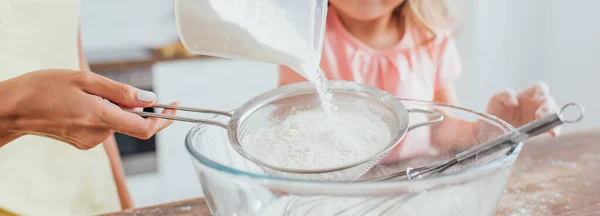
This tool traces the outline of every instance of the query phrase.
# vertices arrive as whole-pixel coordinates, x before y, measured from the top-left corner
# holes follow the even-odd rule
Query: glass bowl
[[[186,138],[186,145],[209,207],[214,216],[228,216],[263,215],[267,216],[296,215],[403,215],[428,216],[451,215],[474,216],[493,215],[504,190],[511,169],[523,144],[521,143],[503,152],[480,158],[473,163],[456,166],[437,176],[424,179],[402,180],[395,180],[380,182],[354,182],[316,181],[294,179],[267,175],[263,170],[237,153],[229,144],[226,132],[223,128],[200,124],[192,128]],[[441,123],[416,129],[408,133],[402,143],[367,174],[371,176],[383,175],[395,172],[401,172],[408,167],[416,167],[445,159],[460,151],[488,140],[514,128],[502,120],[486,114],[451,105],[414,100],[400,99],[407,108],[417,108],[434,110],[443,113],[445,118]],[[427,116],[420,118],[410,118],[411,122],[420,122]],[[227,117],[215,117],[214,120],[227,121]]]

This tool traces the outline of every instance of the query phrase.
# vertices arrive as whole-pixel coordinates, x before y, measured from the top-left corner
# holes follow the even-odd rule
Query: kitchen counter
[[[600,167],[600,128],[568,133],[557,139],[546,137],[537,138],[526,143],[512,171],[508,184],[497,211],[497,216],[522,215],[544,215],[577,216],[600,215],[600,173],[597,168]],[[203,216],[211,215],[203,198],[192,199],[144,208],[128,210],[108,215],[170,215],[180,216],[189,215]]]

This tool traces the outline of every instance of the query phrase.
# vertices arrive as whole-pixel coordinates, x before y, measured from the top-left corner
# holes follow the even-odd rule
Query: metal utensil
[[[510,152],[521,142],[538,135],[565,123],[575,123],[580,121],[583,117],[584,113],[584,108],[577,104],[571,103],[562,107],[559,113],[550,114],[522,126],[511,132],[501,135],[482,144],[469,149],[458,154],[451,159],[438,163],[414,169],[409,168],[404,172],[394,173],[356,181],[356,182],[371,181],[379,181],[402,180],[420,179],[437,175],[443,172],[449,168],[456,165],[465,165],[474,161],[477,161],[478,157],[482,157],[497,153],[503,149],[511,148]],[[333,215],[394,215],[395,210],[401,208],[404,203],[418,195],[417,193],[411,195],[367,198],[347,204],[336,211]],[[307,215],[312,210],[326,205],[336,200],[347,200],[350,202],[350,198],[332,197],[309,198],[297,198],[285,206],[284,215]],[[570,106],[576,107],[579,112],[578,117],[572,120],[565,120],[562,113]]]
[[[497,153],[503,149],[511,148],[515,148],[517,144],[530,138],[547,132],[547,131],[565,123],[577,123],[583,118],[585,111],[583,107],[574,103],[569,103],[561,108],[558,113],[549,114],[539,119],[524,125],[511,132],[499,136],[484,143],[457,154],[452,158],[441,162],[417,168],[407,168],[406,171],[389,174],[360,180],[361,181],[378,181],[412,179],[418,178],[418,179],[435,176],[456,165],[466,165],[475,161],[480,157],[482,157]],[[578,111],[578,117],[571,120],[563,119],[564,111],[570,107],[575,107]]]
[[[401,141],[407,132],[415,128],[443,121],[443,115],[437,112],[423,109],[408,109],[394,96],[382,90],[363,84],[338,80],[328,80],[327,85],[333,96],[332,102],[340,111],[370,112],[379,118],[386,126],[392,136],[389,142],[376,153],[370,157],[334,168],[312,169],[291,169],[272,164],[266,163],[246,152],[243,147],[243,138],[254,133],[260,128],[276,124],[298,111],[316,109],[320,109],[321,105],[317,91],[313,84],[307,82],[292,84],[277,88],[262,94],[245,103],[233,113],[223,111],[164,105],[155,105],[154,107],[180,110],[184,111],[222,115],[229,117],[229,122],[221,122],[204,119],[197,119],[134,111],[129,111],[142,116],[148,116],[188,122],[209,124],[218,126],[227,130],[228,138],[231,145],[239,154],[258,165],[266,172],[272,175],[302,179],[319,180],[353,181],[359,178],[376,164],[395,146]],[[430,120],[424,121],[409,126],[409,113],[419,113],[433,116]]]

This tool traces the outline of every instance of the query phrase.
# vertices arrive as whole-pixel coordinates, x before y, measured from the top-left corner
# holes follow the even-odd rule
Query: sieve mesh
[[[249,135],[256,133],[259,128],[272,126],[280,123],[288,117],[300,111],[312,110],[317,109],[322,109],[317,93],[306,93],[308,94],[295,95],[266,104],[253,112],[248,114],[244,120],[239,123],[237,134],[242,146],[244,138]],[[370,99],[360,95],[354,95],[343,92],[335,92],[333,98],[333,103],[337,108],[338,111],[356,112],[369,112],[374,116],[378,116],[380,121],[384,122],[391,134],[397,133],[400,129],[399,119],[391,108],[382,103]]]
[[[228,129],[231,143],[240,154],[254,162],[271,175],[316,180],[336,180],[349,181],[357,179],[365,173],[380,160],[384,157],[387,152],[401,140],[407,130],[408,118],[407,111],[397,99],[381,90],[366,86],[336,81],[328,83],[332,94],[332,103],[338,111],[357,112],[369,112],[372,116],[376,116],[385,124],[391,135],[389,142],[381,148],[377,154],[353,163],[342,166],[317,170],[311,169],[289,169],[273,164],[268,164],[254,157],[243,150],[243,141],[247,136],[255,134],[260,128],[273,126],[280,123],[288,117],[299,111],[322,109],[318,94],[313,86],[309,84],[297,84],[280,88],[273,94],[258,98],[245,104],[233,114]],[[382,146],[381,142],[372,144]]]

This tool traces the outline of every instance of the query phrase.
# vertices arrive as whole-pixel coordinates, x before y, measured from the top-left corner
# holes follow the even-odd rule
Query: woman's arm
[[[127,188],[125,176],[119,152],[117,145],[116,140],[113,135],[103,142],[104,147],[110,162],[113,174],[117,188],[120,200],[121,206],[124,209],[133,208],[133,203],[130,194]],[[88,63],[83,52],[82,45],[81,34],[79,30],[78,37],[78,43],[79,59],[80,67],[82,71],[91,71]]]
[[[0,82],[0,98],[3,102],[3,104],[0,108],[0,147],[1,147],[14,140],[18,138],[23,135],[17,132],[18,130],[17,126],[18,113],[14,111],[18,109],[18,102],[20,95],[13,93],[17,90],[11,88],[11,86],[15,86],[14,84],[15,80],[8,80]]]

